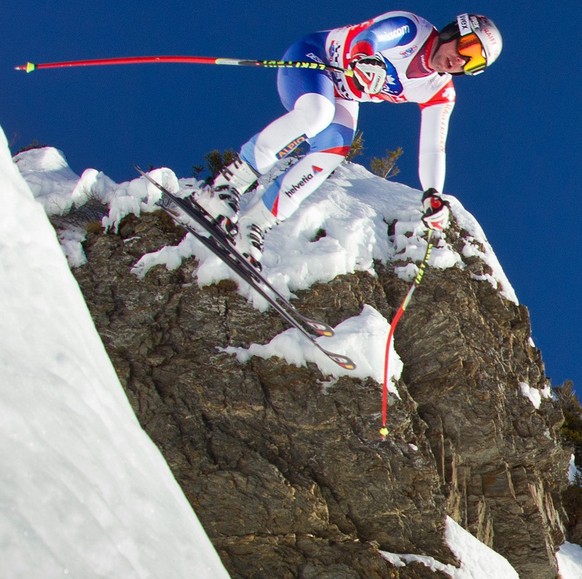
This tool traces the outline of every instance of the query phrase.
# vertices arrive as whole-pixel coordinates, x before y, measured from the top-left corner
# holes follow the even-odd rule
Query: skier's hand
[[[424,192],[422,200],[423,210],[423,214],[422,221],[428,228],[439,231],[445,230],[449,226],[450,215],[449,202],[441,197],[436,189],[430,188]]]
[[[386,81],[387,76],[386,69],[386,64],[382,56],[372,55],[360,58],[353,61],[349,64],[349,68],[353,71],[353,75],[354,81],[360,90],[368,94],[373,95],[380,93]]]

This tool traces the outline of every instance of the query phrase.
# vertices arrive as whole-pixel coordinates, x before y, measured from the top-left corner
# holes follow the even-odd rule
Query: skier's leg
[[[357,102],[337,98],[336,107],[336,112],[332,123],[320,133],[313,138],[309,140],[310,152],[283,174],[276,179],[266,190],[262,196],[261,201],[280,222],[292,215],[304,199],[314,192],[343,161],[348,154],[356,130],[359,107]]]
[[[268,171],[276,162],[289,154],[303,142],[324,130],[333,120],[335,113],[334,85],[329,73],[323,71],[299,69],[280,69],[278,77],[278,89],[282,102],[289,112],[273,122],[247,142],[241,149],[240,158],[221,170],[220,174],[216,177],[211,188],[203,191],[197,196],[197,201],[229,234],[236,229],[240,196],[254,184],[258,176]],[[317,33],[298,42],[287,51],[283,58],[297,60],[314,59],[320,61],[325,55],[325,33]]]
[[[237,240],[240,249],[257,267],[261,258],[265,232],[279,221],[286,219],[296,211],[302,201],[317,189],[348,155],[356,128],[358,113],[358,102],[337,99],[334,121],[325,129],[309,141],[311,148],[309,153],[276,179],[254,203],[241,215]]]
[[[326,97],[316,93],[307,93],[299,98],[291,111],[271,123],[242,146],[240,154],[241,159],[256,170],[259,174],[264,174],[280,160],[290,154],[301,144],[325,129],[331,122],[334,116],[335,108],[334,104]]]
[[[302,143],[322,132],[334,120],[335,110],[335,88],[329,72],[317,70],[293,69],[280,68],[278,72],[277,83],[278,91],[282,104],[289,112],[274,121],[243,145],[240,156],[258,173],[264,174],[280,160],[288,155]],[[326,33],[316,33],[301,40],[290,47],[283,56],[283,60],[300,61],[307,62],[311,61],[322,62],[325,58],[325,45]]]

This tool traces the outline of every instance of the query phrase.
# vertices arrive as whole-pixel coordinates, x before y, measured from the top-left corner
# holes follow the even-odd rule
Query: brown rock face
[[[557,571],[551,562],[553,552],[563,541],[560,493],[563,487],[567,456],[556,440],[563,416],[549,401],[544,401],[538,411],[520,391],[521,382],[538,389],[544,389],[545,379],[539,353],[529,344],[530,328],[526,309],[507,302],[487,283],[467,283],[464,273],[458,269],[439,273],[433,272],[430,287],[425,290],[403,325],[396,347],[402,354],[405,370],[403,378],[417,403],[419,415],[429,425],[428,435],[447,498],[447,512],[481,540],[506,557],[523,577],[554,577]],[[422,304],[435,304],[430,321],[422,311]],[[430,360],[421,346],[421,342],[432,344]]]
[[[91,233],[85,245],[88,264],[74,271],[106,346],[143,428],[159,446],[233,578],[384,578],[440,576],[419,564],[396,568],[380,557],[378,550],[429,555],[444,563],[456,563],[442,536],[447,514],[508,559],[523,578],[547,579],[556,577],[554,550],[563,540],[561,493],[566,482],[568,454],[556,442],[562,415],[547,398],[537,410],[520,392],[520,383],[543,389],[546,381],[539,352],[530,345],[527,309],[504,300],[487,282],[471,279],[471,271],[481,264],[471,263],[467,269],[429,270],[396,334],[396,347],[405,365],[399,388],[401,399],[390,398],[390,437],[383,443],[378,436],[381,386],[370,379],[328,379],[315,366],[297,367],[275,358],[242,364],[219,348],[267,342],[286,328],[276,313],[259,313],[238,294],[232,281],[200,289],[192,277],[197,263],[192,259],[173,272],[157,266],[142,281],[129,271],[143,254],[179,241],[184,233],[157,214],[126,218],[117,234]],[[335,325],[370,304],[390,320],[407,289],[388,266],[377,264],[377,277],[362,273],[345,276],[300,294],[296,305],[305,313]]]

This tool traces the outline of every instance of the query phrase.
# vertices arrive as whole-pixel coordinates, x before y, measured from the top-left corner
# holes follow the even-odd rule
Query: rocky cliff
[[[459,565],[443,536],[447,515],[500,554],[526,579],[550,579],[558,575],[554,552],[564,540],[564,514],[560,496],[567,483],[568,452],[559,444],[558,433],[563,417],[551,398],[539,351],[531,344],[528,312],[494,282],[486,252],[459,220],[439,243],[460,257],[454,267],[430,267],[397,331],[394,344],[404,365],[396,394],[389,397],[389,437],[383,442],[378,434],[381,387],[374,379],[326,376],[314,363],[297,366],[280,357],[253,357],[245,364],[223,349],[266,343],[287,328],[276,313],[258,310],[227,280],[202,287],[195,281],[201,259],[191,256],[172,268],[155,266],[140,278],[134,268],[143,256],[180,242],[186,233],[160,211],[127,216],[107,231],[92,224],[83,245],[87,263],[74,269],[99,331],[142,426],[160,448],[233,578],[378,578],[450,576],[414,560],[403,566],[380,552],[423,555],[444,564]],[[303,313],[335,325],[371,306],[390,321],[409,286],[400,273],[411,259],[393,222],[384,231],[391,256],[376,260],[364,271],[344,274],[296,293],[295,304]],[[59,231],[80,217],[74,213],[53,220]]]

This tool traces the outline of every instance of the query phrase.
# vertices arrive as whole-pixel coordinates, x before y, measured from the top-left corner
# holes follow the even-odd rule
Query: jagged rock
[[[103,340],[140,421],[162,452],[233,577],[374,578],[406,578],[446,576],[417,564],[395,569],[377,551],[426,554],[444,563],[457,563],[442,538],[447,513],[509,560],[524,578],[545,579],[557,575],[553,553],[563,539],[561,501],[568,455],[556,441],[562,414],[546,399],[538,410],[520,393],[520,383],[543,389],[545,378],[539,353],[531,344],[527,310],[506,301],[489,285],[470,276],[484,265],[473,261],[466,269],[430,270],[396,333],[396,347],[406,367],[398,388],[402,399],[390,401],[391,436],[383,443],[378,436],[380,386],[372,380],[344,378],[330,382],[316,366],[294,367],[277,358],[240,363],[220,348],[266,342],[286,328],[276,313],[260,313],[238,294],[232,281],[201,288],[192,279],[197,263],[191,259],[173,272],[157,266],[141,281],[129,270],[143,254],[180,240],[183,232],[156,213],[124,219],[117,234],[91,233],[84,246],[89,263],[74,270]],[[376,264],[377,277],[362,273],[343,276],[299,294],[297,303],[303,312],[335,325],[370,304],[390,320],[407,289],[388,266]]]
[[[519,389],[521,382],[542,390],[546,384],[539,352],[529,343],[530,329],[527,310],[504,300],[490,285],[468,280],[463,271],[454,269],[445,272],[429,271],[423,291],[396,337],[396,348],[401,353],[405,368],[403,376],[415,401],[419,404],[418,413],[429,426],[427,433],[448,499],[447,510],[478,538],[506,557],[524,577],[556,577],[557,570],[551,556],[563,541],[562,509],[559,494],[563,486],[568,457],[563,448],[556,443],[563,416],[550,400],[545,400],[537,411]]]

